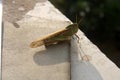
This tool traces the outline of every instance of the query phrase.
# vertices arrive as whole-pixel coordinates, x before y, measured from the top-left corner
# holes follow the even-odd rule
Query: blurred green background
[[[79,26],[79,27],[92,42],[98,46],[101,50],[103,52],[114,62],[120,67],[120,21],[120,0],[50,0],[62,13],[68,17],[71,21],[76,22],[76,15],[78,19],[77,21],[79,21],[83,16],[83,19]]]

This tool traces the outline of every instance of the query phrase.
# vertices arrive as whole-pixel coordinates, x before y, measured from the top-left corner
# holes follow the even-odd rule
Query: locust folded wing
[[[64,29],[57,31],[44,37],[32,42],[30,45],[31,48],[35,48],[40,46],[43,45],[49,45],[60,42],[61,41],[70,40],[71,36],[75,34],[78,30],[78,27],[76,23],[75,23],[73,24],[72,24],[68,26]]]

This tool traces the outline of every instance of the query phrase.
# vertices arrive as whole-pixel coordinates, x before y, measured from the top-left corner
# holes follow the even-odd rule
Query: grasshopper
[[[79,28],[78,26],[81,21],[82,21],[83,17],[80,19],[78,23],[77,22],[77,15],[76,18],[76,23],[71,24],[66,27],[66,28],[55,32],[44,37],[37,40],[33,41],[30,45],[31,48],[35,48],[41,46],[42,45],[46,45],[46,46],[57,43],[62,41],[66,41],[71,39],[73,35],[76,35],[77,38],[79,39],[79,38],[76,34]]]
[[[41,46],[42,45],[46,45],[46,46],[56,43],[63,41],[70,40],[73,35],[76,34],[79,28],[77,23],[74,23],[68,26],[64,29],[57,31],[44,37],[32,42],[30,45],[31,48],[35,48]]]
[[[71,24],[64,29],[57,31],[44,37],[32,42],[30,45],[31,48],[35,48],[41,46],[42,45],[46,45],[46,46],[56,43],[63,41],[66,41],[71,39],[74,34],[78,39],[78,44],[79,42],[79,36],[76,35],[78,34],[76,34],[79,28],[78,25],[80,24],[76,23],[72,23],[74,24]],[[82,60],[86,60],[89,61],[89,58],[86,54],[85,56],[84,50],[83,52],[81,46],[79,46],[79,50],[81,50],[81,51],[84,55],[83,57],[81,53],[80,55],[82,59]]]

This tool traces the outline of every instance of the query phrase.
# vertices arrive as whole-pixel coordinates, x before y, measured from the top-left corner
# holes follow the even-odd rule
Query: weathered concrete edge
[[[71,40],[71,79],[74,80],[78,80],[82,79],[87,80],[114,80],[112,79],[116,80],[119,80],[120,78],[120,69],[108,58],[104,55],[105,54],[101,52],[98,47],[91,42],[84,34],[84,33],[79,30],[77,34],[78,35],[80,39],[80,43],[76,42],[78,41],[74,39]],[[87,56],[89,60],[90,61],[83,60],[85,61],[81,60],[81,56],[79,56],[82,52],[82,57],[84,57],[84,55],[87,55]],[[84,51],[84,54],[83,53]]]

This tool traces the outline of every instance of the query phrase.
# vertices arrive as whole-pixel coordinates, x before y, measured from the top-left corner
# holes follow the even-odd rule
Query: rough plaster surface
[[[70,57],[69,53],[69,43],[66,42],[55,45],[50,46],[48,47],[42,46],[38,48],[35,48],[33,49],[29,47],[30,43],[34,40],[41,37],[60,29],[65,27],[70,24],[69,20],[64,18],[66,17],[64,16],[47,1],[45,2],[36,3],[35,7],[25,15],[24,16],[22,19],[14,23],[8,22],[9,20],[4,21],[4,25],[3,42],[2,62],[2,80],[70,80],[70,65],[69,61]],[[36,14],[40,13],[42,15],[33,16]],[[55,21],[53,15],[53,14],[57,17]]]

